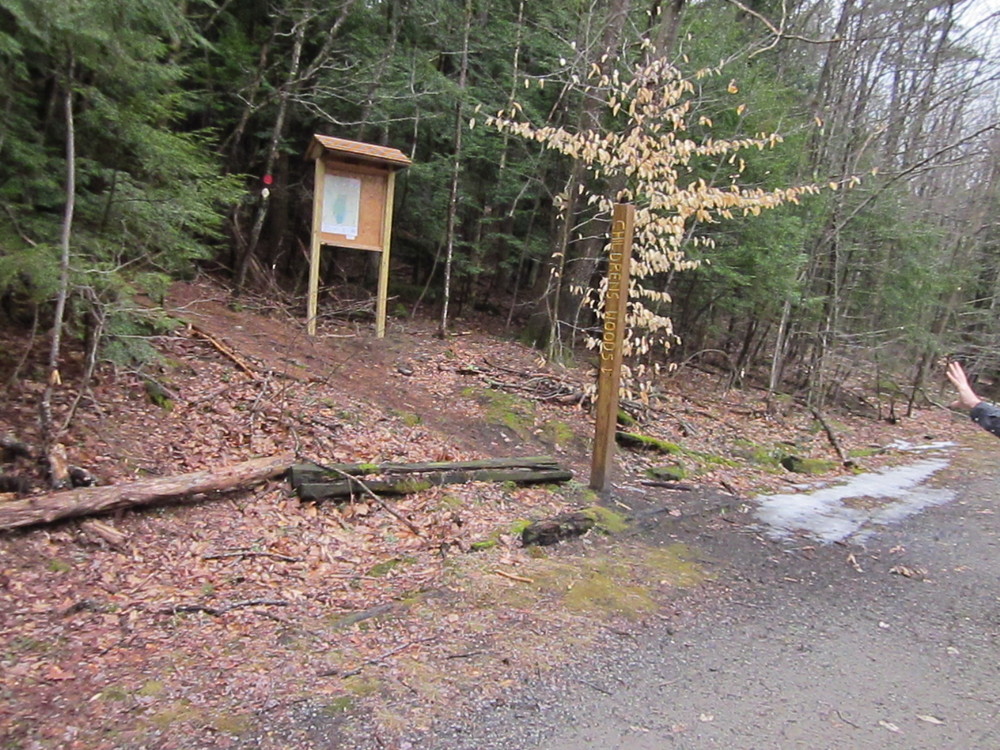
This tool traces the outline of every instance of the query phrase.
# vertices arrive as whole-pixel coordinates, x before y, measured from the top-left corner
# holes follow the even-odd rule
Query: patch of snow
[[[924,444],[915,444],[901,439],[897,439],[887,445],[886,448],[906,452],[921,452],[948,449],[956,446],[956,443],[949,441],[940,441]]]
[[[797,532],[803,532],[824,543],[848,540],[863,541],[874,533],[876,527],[899,522],[930,507],[946,503],[954,498],[954,491],[920,486],[931,476],[948,465],[946,459],[931,459],[907,466],[891,468],[880,472],[859,475],[845,483],[826,487],[807,493],[767,495],[755,499],[759,506],[756,516],[767,527],[766,534],[775,539],[786,538]],[[888,498],[888,502],[879,502],[870,508],[850,506],[847,501],[855,498],[881,499]]]

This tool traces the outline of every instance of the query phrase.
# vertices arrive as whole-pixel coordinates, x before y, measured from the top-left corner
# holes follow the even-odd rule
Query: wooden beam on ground
[[[540,469],[515,468],[511,469],[483,469],[463,471],[438,471],[424,472],[419,475],[388,477],[381,479],[364,480],[346,475],[338,480],[328,480],[320,482],[303,482],[295,487],[301,500],[313,500],[343,498],[365,494],[365,489],[379,495],[388,494],[396,495],[409,494],[439,486],[472,482],[512,482],[518,485],[560,483],[574,478],[572,472],[554,467]]]
[[[314,463],[295,464],[289,472],[289,480],[302,500],[314,500],[349,497],[368,492],[394,495],[407,494],[438,486],[478,481],[491,482],[512,482],[520,485],[564,482],[573,478],[572,472],[560,467],[553,458],[544,456],[443,462],[321,465]]]
[[[540,456],[538,457],[490,459],[448,462],[398,463],[366,464],[334,464],[324,465],[313,463],[296,464],[291,467],[289,477],[291,483],[295,488],[302,484],[341,480],[346,475],[358,477],[373,475],[393,475],[429,472],[455,472],[491,469],[555,469],[559,468],[554,458]]]

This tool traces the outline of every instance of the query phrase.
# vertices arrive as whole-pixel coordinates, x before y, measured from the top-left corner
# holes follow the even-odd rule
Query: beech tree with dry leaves
[[[582,164],[593,179],[579,189],[602,216],[608,217],[615,203],[630,202],[637,206],[630,293],[624,351],[628,363],[623,370],[623,389],[627,397],[648,400],[661,367],[655,359],[650,367],[635,359],[658,348],[666,351],[676,340],[671,319],[663,310],[670,297],[663,281],[674,273],[696,268],[700,261],[691,258],[687,249],[698,245],[710,251],[715,241],[703,228],[727,218],[756,216],[768,210],[819,192],[815,183],[768,189],[742,185],[740,179],[751,157],[745,153],[772,148],[782,140],[780,134],[763,132],[737,138],[712,138],[712,119],[698,113],[695,84],[666,59],[658,58],[638,65],[627,75],[593,66],[590,77],[579,83],[583,96],[600,98],[607,112],[599,127],[572,131],[564,127],[539,126],[522,118],[523,108],[516,103],[486,120],[487,124],[502,132],[533,140]],[[573,289],[600,321],[606,280],[590,286]],[[722,180],[707,181],[695,168],[706,159],[726,164]],[[695,80],[722,73],[719,69],[698,71]],[[552,264],[552,275],[566,272],[564,263]],[[595,348],[600,339],[589,334],[587,347]],[[735,81],[726,89],[734,97],[740,92]],[[697,137],[691,132],[694,124],[706,136]],[[744,105],[734,98],[733,107],[740,112]],[[563,193],[558,199],[564,206],[569,197]]]

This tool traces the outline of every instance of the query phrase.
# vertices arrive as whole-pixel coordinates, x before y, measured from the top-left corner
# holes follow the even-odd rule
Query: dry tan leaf
[[[899,575],[909,578],[923,578],[926,574],[926,570],[919,568],[911,568],[906,566],[898,565],[890,568],[889,573]]]
[[[858,562],[856,557],[853,552],[847,556],[847,561],[859,573],[863,572],[862,568]]]
[[[57,681],[64,681],[76,679],[76,675],[70,672],[64,670],[59,666],[54,664],[48,666],[43,672],[43,678],[48,680]]]
[[[878,724],[889,731],[896,733],[900,733],[901,729],[893,723],[885,720],[879,720]]]
[[[946,722],[936,717],[931,715],[925,715],[917,714],[916,718],[927,723],[938,725],[942,725]]]

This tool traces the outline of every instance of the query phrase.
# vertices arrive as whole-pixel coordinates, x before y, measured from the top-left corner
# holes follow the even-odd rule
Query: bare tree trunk
[[[682,11],[686,0],[667,0],[665,4],[662,0],[654,0],[650,15],[650,24],[653,43],[650,50],[650,58],[668,58],[674,55],[679,30]]]
[[[66,169],[65,202],[60,240],[60,266],[58,290],[50,342],[47,383],[40,400],[39,408],[43,442],[47,454],[50,447],[58,438],[53,428],[51,399],[55,389],[61,382],[59,369],[61,357],[61,339],[69,288],[70,247],[75,206],[76,178],[75,130],[73,104],[73,86],[75,74],[75,65],[72,55],[69,60],[64,103],[66,134]]]
[[[459,78],[459,99],[455,106],[455,123],[454,150],[446,230],[446,247],[444,271],[443,298],[442,313],[438,333],[438,338],[444,338],[447,334],[450,296],[451,292],[451,279],[457,218],[462,154],[462,134],[464,127],[464,110],[462,98],[465,92],[467,81],[469,48],[472,20],[472,0],[466,0],[464,15],[464,26]]]
[[[386,12],[389,16],[388,23],[389,27],[386,33],[387,42],[377,64],[376,69],[367,91],[358,121],[357,140],[361,141],[365,140],[366,132],[374,106],[379,85],[395,54],[399,39],[400,23],[400,18],[405,17],[409,10],[409,0],[402,0],[402,2],[388,4]],[[386,129],[382,127],[382,135],[385,135]]]
[[[566,198],[557,241],[551,260],[551,270],[544,296],[541,302],[547,314],[548,340],[547,355],[553,359],[559,355],[563,340],[562,321],[575,317],[580,305],[580,299],[566,292],[574,286],[587,287],[605,244],[606,220],[594,221],[592,217],[582,215],[586,208],[579,200],[581,184],[585,178],[585,171],[578,159],[573,165],[564,194]],[[600,42],[587,66],[595,65],[604,73],[608,72],[619,59],[616,49],[620,45],[631,6],[631,0],[611,0]],[[600,130],[602,99],[594,94],[584,97],[579,114],[579,130]],[[591,236],[575,244],[573,236],[578,224],[592,226]]]
[[[288,74],[280,94],[278,111],[272,130],[264,170],[264,174],[272,174],[285,128],[285,121],[291,97],[299,76],[302,49],[308,22],[304,19],[296,24],[294,31],[294,41],[291,61]],[[261,194],[251,231],[246,247],[242,249],[236,265],[234,279],[234,289],[238,294],[243,288],[251,260],[256,250],[264,223],[267,217],[270,200],[269,190],[265,189]]]

